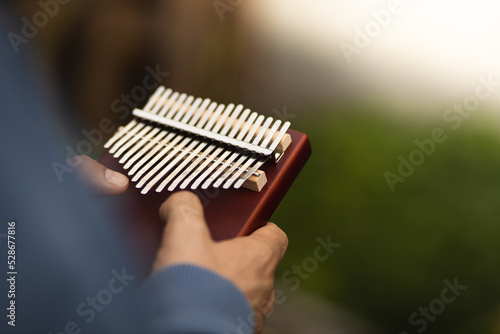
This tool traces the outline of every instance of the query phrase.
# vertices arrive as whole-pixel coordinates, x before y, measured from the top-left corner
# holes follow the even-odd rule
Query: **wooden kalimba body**
[[[128,216],[136,223],[132,228],[136,249],[150,253],[156,250],[160,240],[162,225],[159,219],[158,210],[161,204],[173,192],[183,189],[194,191],[200,198],[205,208],[205,216],[214,240],[221,240],[249,234],[267,222],[311,154],[309,140],[305,134],[289,129],[290,123],[259,115],[240,105],[220,105],[207,99],[196,98],[160,87],[142,110],[136,109],[133,113],[135,117],[130,123],[118,130],[105,146],[109,151],[99,161],[105,165],[130,176],[132,182],[124,196]]]

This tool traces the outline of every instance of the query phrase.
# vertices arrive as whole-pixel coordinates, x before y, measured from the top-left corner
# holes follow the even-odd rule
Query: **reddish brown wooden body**
[[[265,171],[268,181],[260,193],[245,189],[210,189],[193,191],[200,197],[205,209],[205,217],[213,238],[217,240],[221,240],[249,234],[258,228],[266,224],[311,154],[311,149],[308,138],[305,134],[292,130],[287,131],[292,137],[292,143],[276,166],[268,162],[262,169]],[[144,196],[132,183],[127,191],[123,196],[124,209],[129,217],[134,223],[131,233],[134,253],[151,260],[159,245],[163,225],[159,218],[158,209],[171,193],[167,192],[160,193],[152,192]],[[107,152],[99,161],[108,167],[126,174],[119,163]]]

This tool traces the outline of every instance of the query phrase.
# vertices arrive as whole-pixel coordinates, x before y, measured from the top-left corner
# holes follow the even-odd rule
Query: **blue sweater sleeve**
[[[166,330],[166,333],[222,333],[226,334],[239,333],[253,333],[254,322],[253,317],[253,312],[247,300],[240,290],[230,281],[206,269],[188,264],[179,264],[164,269],[148,279],[142,286],[141,293],[145,303],[149,306],[153,327],[159,331]]]
[[[85,193],[83,187],[73,174],[65,175],[64,182],[58,179],[52,167],[55,161],[65,161],[59,147],[64,142],[58,134],[62,124],[58,119],[46,90],[51,91],[49,84],[36,65],[31,62],[30,45],[23,45],[22,52],[15,53],[7,38],[0,38],[0,113],[2,117],[0,124],[0,149],[3,159],[0,165],[0,183],[2,187],[0,206],[0,253],[2,261],[7,261],[7,222],[16,222],[16,285],[0,279],[0,303],[2,307],[0,333],[143,333],[252,333],[253,314],[243,294],[229,281],[205,269],[188,265],[180,265],[165,269],[147,280],[140,290],[143,298],[137,300],[137,271],[129,260],[119,237],[121,221],[111,214],[103,199],[96,200]],[[6,36],[11,32],[20,32],[11,25],[0,2],[0,36]],[[12,325],[8,324],[6,308],[10,301],[15,302],[16,309],[11,311]],[[9,289],[15,292],[15,298],[7,297]],[[13,21],[20,21],[14,14]]]

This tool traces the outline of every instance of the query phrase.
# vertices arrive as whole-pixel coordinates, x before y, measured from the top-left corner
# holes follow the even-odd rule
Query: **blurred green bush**
[[[310,117],[300,115],[294,122],[294,128],[309,134],[314,154],[272,218],[286,231],[290,240],[290,247],[278,271],[278,279],[294,265],[301,265],[304,259],[313,255],[317,243],[316,238],[331,235],[332,240],[342,244],[327,261],[319,263],[318,269],[306,279],[301,279],[301,286],[329,298],[366,317],[386,333],[418,333],[424,326],[409,324],[409,317],[441,296],[445,278],[451,282],[457,277],[459,283],[468,287],[453,303],[447,304],[445,310],[432,321],[427,321],[426,333],[498,333],[500,320],[499,286],[500,268],[497,258],[500,253],[500,137],[490,122],[476,116],[467,119],[459,129],[453,130],[443,121],[417,123],[384,115],[364,106],[318,107]],[[398,183],[392,193],[384,177],[385,171],[397,172],[399,154],[406,157],[417,148],[413,140],[428,138],[435,127],[442,127],[450,137],[445,143],[437,145],[435,153],[403,183]],[[425,318],[419,315],[414,320]]]

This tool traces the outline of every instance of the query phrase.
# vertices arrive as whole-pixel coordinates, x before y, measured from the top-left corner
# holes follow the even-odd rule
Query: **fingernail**
[[[124,175],[120,173],[113,171],[109,169],[106,169],[105,173],[105,177],[106,179],[109,183],[119,187],[123,187],[124,186],[129,182],[128,178]]]

